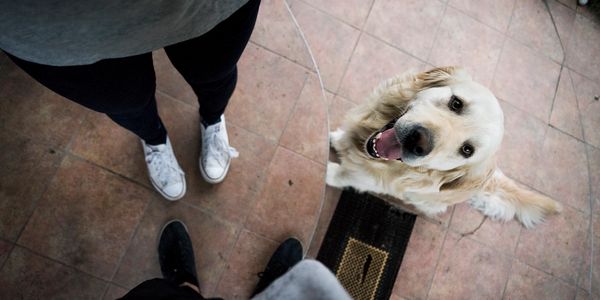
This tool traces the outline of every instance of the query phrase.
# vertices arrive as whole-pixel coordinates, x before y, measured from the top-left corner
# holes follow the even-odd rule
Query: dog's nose
[[[409,154],[420,157],[425,156],[430,153],[433,147],[432,139],[430,131],[426,128],[420,125],[413,125],[409,130],[407,135],[402,143],[405,150]]]

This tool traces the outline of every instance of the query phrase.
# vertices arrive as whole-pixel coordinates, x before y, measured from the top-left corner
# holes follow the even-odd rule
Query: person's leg
[[[258,12],[260,0],[251,0],[233,14],[210,31],[199,37],[173,45],[164,48],[173,65],[191,86],[196,94],[200,105],[202,144],[202,150],[199,165],[202,176],[208,183],[218,183],[225,179],[232,158],[237,157],[238,153],[234,148],[230,147],[223,114],[236,85],[237,79],[237,63],[248,42],[254,26]]]
[[[185,178],[183,172],[177,163],[167,136],[167,132],[158,115],[155,97],[155,77],[151,53],[122,58],[104,60],[89,65],[58,67],[39,64],[26,61],[8,54],[11,59],[22,69],[40,83],[60,95],[93,110],[106,114],[115,122],[141,138],[151,182],[164,197],[170,200],[180,199],[185,193]]]
[[[337,279],[333,273],[318,261],[306,259],[296,265],[284,275],[277,279],[262,292],[254,297],[253,300],[270,300],[274,299],[301,300],[309,299],[314,300],[351,300],[350,296]]]
[[[170,281],[163,279],[156,278],[149,280],[143,282],[131,290],[120,299],[125,300],[131,300],[138,299],[142,300],[151,299],[157,300],[162,299],[167,300],[178,299],[201,300],[206,299],[193,289],[188,287],[182,287]]]
[[[51,90],[64,97],[95,111],[107,114],[115,122],[137,135],[148,143],[156,145],[165,143],[167,134],[157,112],[155,96],[155,77],[151,53],[124,58],[103,60],[90,65],[58,67],[39,64],[26,61],[8,54],[11,59],[22,69],[37,81]]]
[[[208,32],[199,37],[172,45],[165,48],[166,53],[174,66],[191,86],[196,94],[200,105],[200,115],[205,126],[218,123],[235,88],[237,80],[237,69],[236,65],[248,42],[254,27],[259,8],[260,0],[251,0],[229,17]]]

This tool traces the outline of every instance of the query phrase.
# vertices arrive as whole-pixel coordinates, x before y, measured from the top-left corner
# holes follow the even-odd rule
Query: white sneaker
[[[223,181],[228,171],[230,165],[231,159],[239,156],[239,153],[234,148],[229,146],[228,137],[226,129],[224,116],[222,114],[220,122],[209,126],[205,128],[201,123],[202,145],[202,151],[199,163],[201,174],[206,181],[214,184]]]
[[[173,152],[168,136],[165,144],[155,145],[148,145],[142,140],[143,149],[145,154],[145,159],[147,166],[151,183],[162,196],[169,200],[177,200],[183,197],[186,191],[186,186],[185,175],[179,165]]]

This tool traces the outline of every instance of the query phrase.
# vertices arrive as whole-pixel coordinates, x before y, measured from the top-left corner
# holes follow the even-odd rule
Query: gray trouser
[[[305,259],[296,265],[290,270],[271,284],[261,293],[255,296],[252,300],[272,300],[276,299],[297,300],[311,299],[312,300],[339,300],[352,299],[339,282],[333,273],[322,264],[316,260]]]

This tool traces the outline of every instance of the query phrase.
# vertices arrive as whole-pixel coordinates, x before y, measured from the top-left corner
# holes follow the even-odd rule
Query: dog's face
[[[468,165],[474,165],[491,158],[500,146],[503,134],[503,114],[496,98],[487,88],[475,82],[461,70],[454,70],[450,73],[444,73],[446,77],[440,80],[430,79],[433,84],[423,84],[405,105],[396,105],[397,110],[386,126],[375,132],[369,137],[365,145],[368,153],[372,158],[391,160],[399,160],[410,166],[445,171]]]

